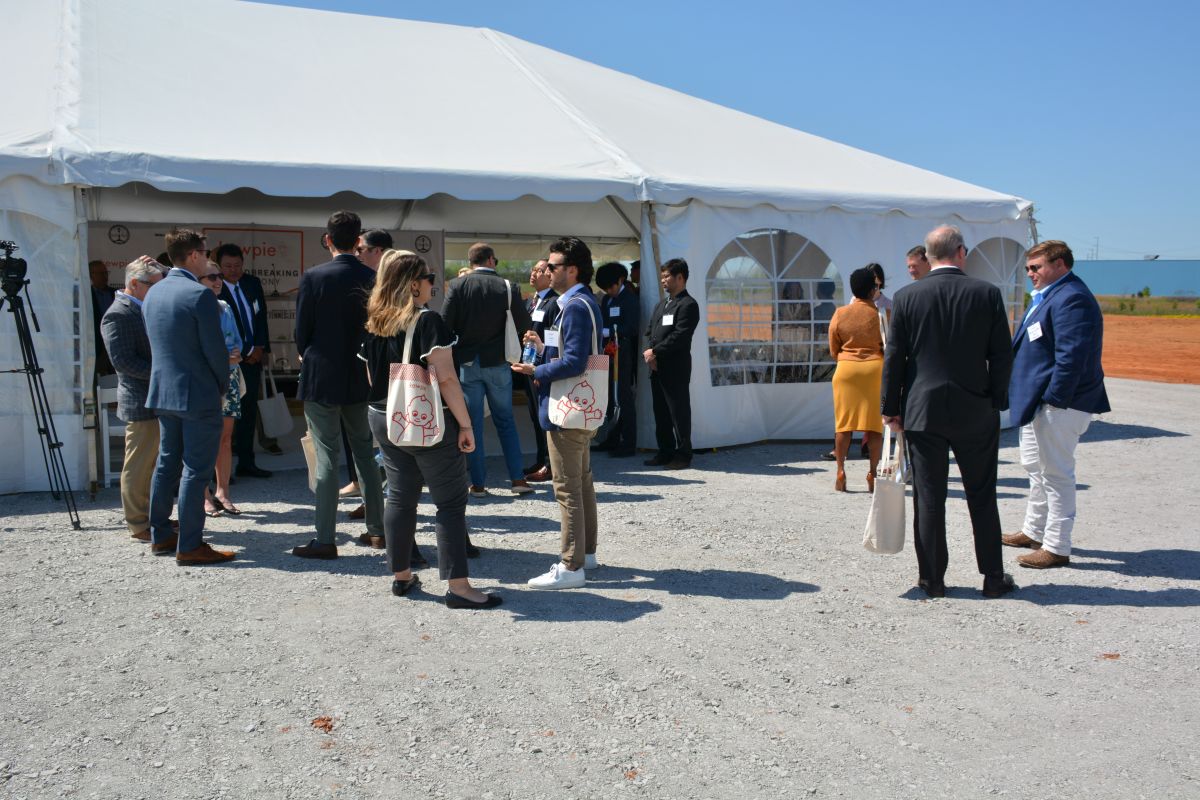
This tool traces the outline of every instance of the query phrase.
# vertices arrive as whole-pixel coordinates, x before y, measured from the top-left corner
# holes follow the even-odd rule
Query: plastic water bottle
[[[527,364],[534,364],[537,356],[537,351],[535,345],[531,342],[526,344],[523,350],[521,358],[521,362]]]

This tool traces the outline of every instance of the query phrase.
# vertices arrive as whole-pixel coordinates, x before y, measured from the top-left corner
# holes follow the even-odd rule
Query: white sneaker
[[[593,552],[593,554],[585,554],[585,558],[583,566],[584,570],[593,570],[599,567],[596,556]]]
[[[585,586],[586,577],[584,569],[572,571],[559,561],[545,574],[528,580],[529,587],[544,589],[558,589],[579,588]]]

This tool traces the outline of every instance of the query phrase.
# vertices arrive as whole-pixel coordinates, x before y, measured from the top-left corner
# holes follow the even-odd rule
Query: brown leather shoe
[[[203,565],[227,562],[235,559],[235,553],[216,550],[206,543],[202,543],[198,548],[184,553],[179,553],[176,557],[177,565]]]
[[[1022,532],[1001,535],[1002,544],[1006,546],[1021,548],[1028,548],[1036,550],[1042,548],[1042,543],[1033,539]]]
[[[365,518],[365,504],[360,504],[359,506],[349,512],[348,513],[348,518],[354,520],[360,520]]]
[[[526,474],[525,480],[529,482],[541,482],[551,480],[552,476],[551,470],[548,466],[544,466],[533,472]]]
[[[385,536],[375,536],[365,533],[363,533],[355,539],[360,544],[377,549],[384,549],[386,546]]]
[[[148,528],[144,530],[131,534],[131,538],[139,541],[146,542],[151,541],[151,532]]]
[[[1016,561],[1023,567],[1042,569],[1060,567],[1069,565],[1070,557],[1056,554],[1043,548],[1031,553],[1019,556]]]
[[[174,535],[160,543],[151,543],[151,552],[155,555],[169,555],[175,553],[177,547],[178,536]]]

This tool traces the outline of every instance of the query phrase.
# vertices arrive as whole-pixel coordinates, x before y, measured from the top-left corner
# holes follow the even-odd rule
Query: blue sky
[[[1200,259],[1200,3],[1170,2],[943,2],[830,2],[751,0],[733,3],[610,0],[600,3],[482,0],[298,0],[290,5],[492,28],[708,100],[895,159],[1035,201],[1041,238],[1064,238],[1083,259],[1098,245],[1101,259],[1123,259],[1158,253],[1165,259]]]

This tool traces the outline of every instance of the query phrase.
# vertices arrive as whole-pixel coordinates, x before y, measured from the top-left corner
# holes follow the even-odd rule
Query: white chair
[[[100,432],[99,473],[99,485],[104,488],[110,487],[113,476],[119,476],[120,466],[113,465],[113,439],[119,440],[118,451],[120,455],[119,462],[123,464],[125,424],[116,417],[115,412],[117,397],[118,375],[101,375],[97,380],[97,415]]]

